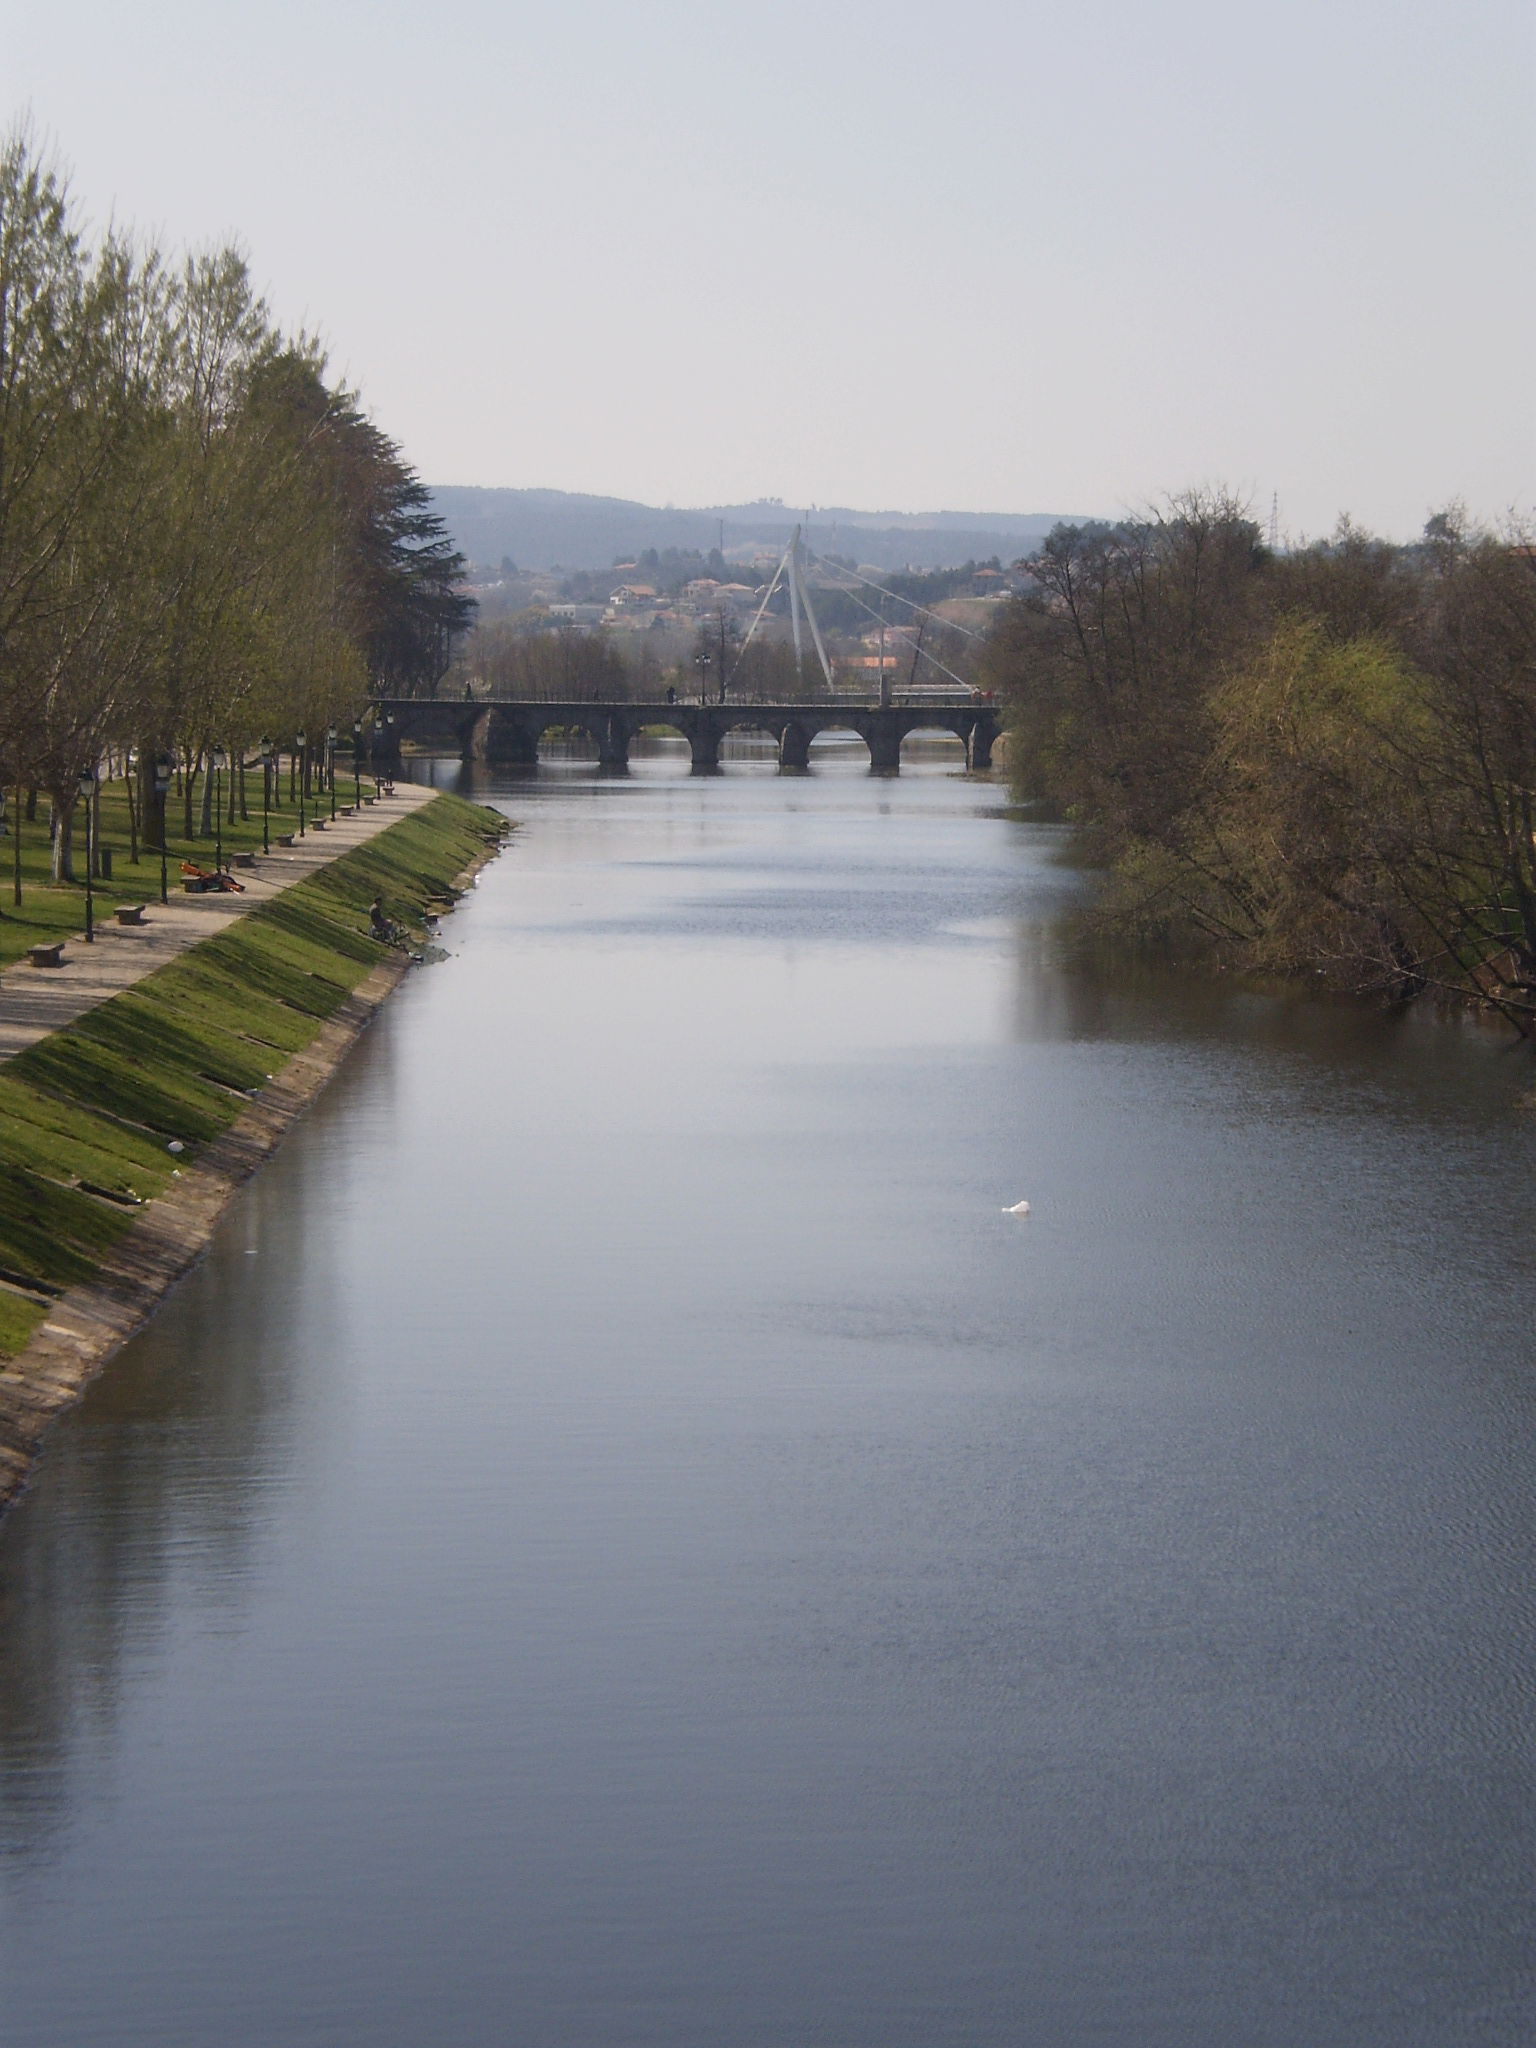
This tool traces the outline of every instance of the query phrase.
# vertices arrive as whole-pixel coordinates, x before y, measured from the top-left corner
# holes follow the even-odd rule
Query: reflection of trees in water
[[[1292,1115],[1312,1107],[1336,1115],[1363,1088],[1374,1096],[1389,1086],[1392,1100],[1418,1118],[1441,1111],[1454,1122],[1467,1123],[1478,1100],[1499,1117],[1507,1112],[1515,1078],[1497,1057],[1508,1041],[1495,1018],[1425,1002],[1393,1007],[1292,981],[1266,983],[1177,958],[1161,945],[1105,937],[1084,927],[1073,915],[1084,900],[1080,879],[1066,868],[1057,913],[1018,917],[1008,944],[1012,962],[1011,1030],[1019,1042],[1084,1041],[1114,1045],[1211,1046],[1231,1055],[1265,1055],[1244,1065],[1244,1085],[1261,1097],[1278,1090]],[[1482,1066],[1467,1062],[1469,1042],[1496,1055]]]
[[[217,1606],[235,1600],[249,1571],[259,1508],[292,1438],[294,1351],[289,1303],[268,1300],[263,1275],[299,1271],[305,1226],[303,1173],[254,1180],[236,1201],[206,1264],[143,1334],[120,1354],[48,1440],[33,1486],[0,1528],[0,1857],[28,1859],[42,1853],[68,1817],[78,1771],[109,1748],[121,1703],[124,1667],[159,1640],[174,1595]],[[259,1240],[261,1259],[244,1255]]]
[[[1307,991],[1268,990],[1171,957],[1165,948],[1097,934],[1074,919],[1072,899],[1064,893],[1060,915],[1019,918],[1012,943],[1014,987],[1013,1029],[1021,1040],[1082,1039],[1122,1043],[1210,1039],[1293,1050],[1320,1036],[1338,1042],[1350,1040],[1365,1013],[1355,1004],[1346,1012]],[[1382,1017],[1375,1011],[1371,1022],[1379,1037]]]

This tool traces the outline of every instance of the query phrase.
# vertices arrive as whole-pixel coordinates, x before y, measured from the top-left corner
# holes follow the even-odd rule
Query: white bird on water
[[[1016,1216],[1027,1216],[1030,1212],[1030,1203],[1026,1200],[1022,1200],[1010,1207],[1005,1207],[1002,1212],[1008,1214]]]

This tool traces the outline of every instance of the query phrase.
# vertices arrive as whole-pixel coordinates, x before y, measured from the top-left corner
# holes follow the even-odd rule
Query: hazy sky
[[[564,487],[687,504],[761,496],[872,507],[1108,511],[1196,480],[1228,481],[1294,532],[1327,529],[1341,511],[1398,536],[1455,496],[1486,518],[1536,501],[1533,422],[1536,11],[1524,0],[1293,0],[1267,9],[1220,0],[772,4],[393,5],[393,0],[0,2],[0,114],[27,112],[72,168],[80,200],[178,243],[238,236],[279,317],[320,328],[340,369],[428,481]]]

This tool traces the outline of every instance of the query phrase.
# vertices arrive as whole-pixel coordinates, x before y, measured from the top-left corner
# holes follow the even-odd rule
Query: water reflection
[[[270,1297],[262,1276],[299,1265],[310,1233],[310,1190],[305,1175],[266,1175],[244,1189],[205,1263],[160,1312],[151,1339],[132,1342],[89,1389],[79,1410],[51,1436],[29,1491],[7,1517],[0,1542],[0,1855],[15,1859],[45,1854],[81,1792],[81,1766],[99,1794],[116,1735],[125,1670],[151,1656],[178,1610],[239,1619],[266,1520],[281,1509],[279,1476],[293,1461],[295,1423],[295,1354],[277,1335],[288,1311]]]

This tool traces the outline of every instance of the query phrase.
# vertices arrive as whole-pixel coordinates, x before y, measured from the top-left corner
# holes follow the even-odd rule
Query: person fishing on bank
[[[369,913],[371,935],[381,943],[389,945],[404,945],[404,935],[399,926],[385,914],[382,896],[376,896],[370,904]]]

